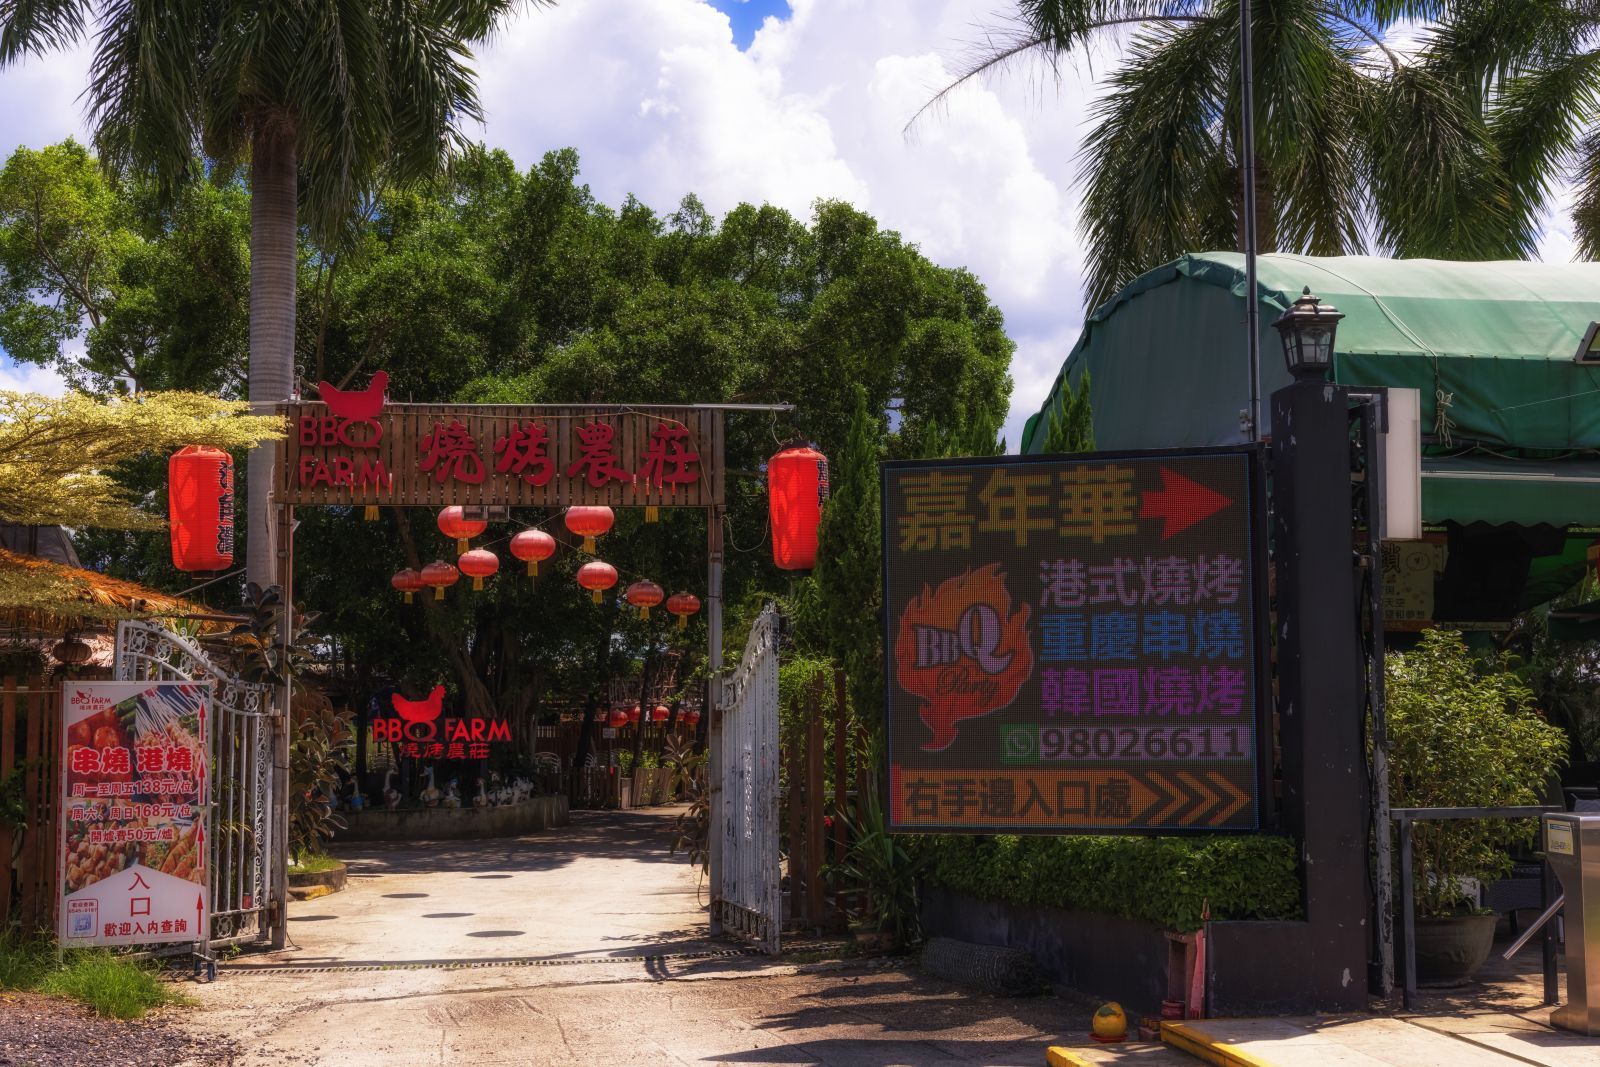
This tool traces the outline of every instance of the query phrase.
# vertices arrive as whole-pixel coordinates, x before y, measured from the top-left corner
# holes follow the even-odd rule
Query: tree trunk
[[[297,167],[294,129],[289,123],[280,121],[263,124],[252,140],[248,399],[256,415],[274,414],[275,405],[290,398],[294,362],[297,269]],[[270,441],[252,448],[248,455],[246,541],[248,579],[263,587],[280,583],[276,546],[276,521],[272,498],[276,445]]]

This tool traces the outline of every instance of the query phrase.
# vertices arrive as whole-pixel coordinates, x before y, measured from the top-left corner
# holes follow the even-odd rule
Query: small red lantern
[[[678,617],[678,629],[682,630],[687,627],[689,616],[698,612],[701,605],[699,598],[692,594],[686,593],[677,593],[668,598],[666,605],[668,611]]]
[[[785,570],[805,570],[814,567],[817,551],[817,536],[823,503],[827,498],[829,486],[827,460],[823,454],[811,447],[793,447],[782,450],[768,461],[769,508],[775,566]]]
[[[443,561],[436,560],[422,568],[421,577],[424,585],[433,587],[435,591],[435,600],[444,600],[444,589],[459,581],[459,573],[455,567]]]
[[[701,717],[701,712],[697,709],[690,709],[681,715],[681,721],[691,729],[697,727]]]
[[[607,723],[611,728],[616,729],[624,727],[629,721],[629,714],[621,709],[612,709],[607,716]]]
[[[461,506],[451,506],[443,509],[437,517],[437,526],[445,536],[456,539],[456,550],[458,554],[465,553],[468,549],[468,539],[480,535],[487,530],[487,522],[466,520]]]
[[[171,551],[175,568],[184,572],[225,570],[232,565],[234,553],[234,474],[232,458],[226,451],[208,446],[185,446],[169,458],[169,498]]]
[[[575,535],[583,537],[582,551],[592,554],[596,551],[595,538],[606,533],[612,528],[614,521],[614,513],[610,507],[602,506],[572,506],[566,510],[564,518],[565,525]]]
[[[492,576],[499,570],[499,560],[496,553],[480,548],[465,552],[457,559],[460,571],[473,579],[473,590],[482,591],[484,578]]]
[[[648,579],[632,583],[626,590],[624,596],[631,605],[640,608],[640,619],[649,619],[650,608],[660,604],[665,596],[664,591],[660,586]]]
[[[651,721],[655,723],[663,723],[667,721],[670,716],[670,711],[665,705],[657,705],[652,710],[651,717]]]
[[[614,567],[607,563],[596,560],[583,565],[577,572],[577,581],[580,586],[591,591],[594,603],[602,603],[602,591],[613,587],[618,579],[618,573]]]
[[[421,572],[407,567],[391,577],[391,584],[394,589],[403,593],[405,603],[412,603],[414,593],[428,586],[423,579]]]
[[[626,712],[627,722],[630,724],[637,724],[641,717],[641,709],[639,705],[635,705]]]
[[[527,562],[527,574],[535,577],[538,573],[538,565],[540,561],[550,558],[556,550],[556,541],[550,534],[538,529],[526,529],[513,536],[510,542],[510,551],[517,559]]]

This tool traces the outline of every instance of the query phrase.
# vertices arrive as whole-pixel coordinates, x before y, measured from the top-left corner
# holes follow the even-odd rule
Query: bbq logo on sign
[[[502,719],[443,716],[445,688],[442,684],[435,686],[426,698],[413,700],[396,693],[390,698],[396,717],[379,717],[371,721],[373,741],[399,743],[402,756],[418,758],[488,759],[490,743],[512,741],[508,722]]]
[[[1258,825],[1261,692],[1258,553],[1261,455],[1252,449],[1189,452],[900,462],[884,465],[883,479],[887,701],[891,825],[895,830],[1046,833],[1250,829]]]

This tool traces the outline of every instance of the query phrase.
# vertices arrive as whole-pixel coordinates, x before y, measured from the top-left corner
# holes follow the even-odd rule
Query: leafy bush
[[[1427,631],[1412,651],[1388,653],[1386,668],[1391,804],[1396,807],[1509,806],[1541,804],[1552,775],[1566,758],[1567,736],[1536,713],[1531,692],[1512,672],[1506,658],[1485,661],[1474,657],[1457,632]],[[1537,824],[1531,820],[1467,820],[1417,824],[1413,837],[1415,890],[1418,913],[1429,917],[1452,914],[1468,901],[1463,878],[1494,879],[1510,873],[1510,847],[1531,839]]]
[[[915,847],[927,858],[926,882],[982,899],[1113,914],[1146,921],[1177,932],[1197,929],[1206,903],[1213,919],[1285,919],[1301,917],[1301,890],[1294,842],[1271,836],[1188,838],[1092,837],[969,837],[920,837]]]
[[[856,816],[841,816],[851,844],[841,862],[826,869],[825,873],[840,889],[861,891],[863,901],[849,916],[853,922],[868,924],[874,930],[892,935],[896,946],[905,948],[921,940],[918,882],[930,858],[906,837],[890,834],[875,790],[864,793]]]
[[[348,771],[346,759],[353,746],[350,711],[306,703],[295,708],[295,725],[290,751],[290,848],[294,854],[319,852],[336,831],[346,824],[333,810],[333,801],[339,787],[339,771]]]

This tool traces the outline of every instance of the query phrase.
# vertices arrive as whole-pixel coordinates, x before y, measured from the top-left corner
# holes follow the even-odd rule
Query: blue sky
[[[748,48],[761,24],[768,17],[787,18],[791,12],[788,0],[712,0],[712,6],[728,16],[733,30],[734,43],[741,50]]]

